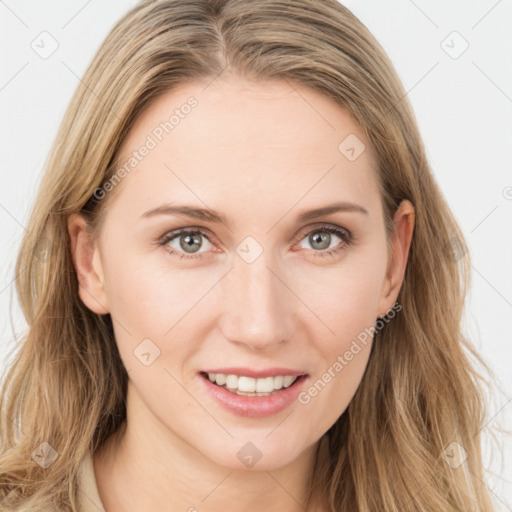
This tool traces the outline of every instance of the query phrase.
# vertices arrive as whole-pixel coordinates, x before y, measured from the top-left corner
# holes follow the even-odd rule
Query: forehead
[[[117,168],[124,167],[126,177],[117,185],[133,210],[140,210],[156,203],[177,199],[223,211],[242,208],[251,213],[269,208],[275,216],[277,209],[287,210],[299,201],[304,208],[322,201],[349,200],[363,202],[371,209],[369,200],[378,196],[375,159],[364,133],[347,111],[333,100],[315,90],[286,81],[251,82],[240,78],[231,77],[202,83],[194,82],[184,84],[161,95],[143,112],[121,145]]]

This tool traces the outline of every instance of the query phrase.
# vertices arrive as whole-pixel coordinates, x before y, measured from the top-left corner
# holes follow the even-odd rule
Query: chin
[[[219,447],[214,451],[209,450],[204,454],[214,462],[231,470],[264,471],[271,471],[280,469],[293,462],[308,446],[304,444],[304,438],[299,435],[295,436],[283,430],[278,436],[272,429],[265,428],[258,436],[241,433],[226,441],[225,445]]]

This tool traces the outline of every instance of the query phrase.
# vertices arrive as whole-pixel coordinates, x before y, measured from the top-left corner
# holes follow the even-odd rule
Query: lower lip
[[[307,375],[300,376],[290,387],[277,390],[274,394],[267,396],[249,396],[239,395],[228,390],[213,383],[206,377],[199,375],[200,378],[213,398],[226,409],[239,416],[254,417],[267,417],[279,413],[291,405],[297,398],[304,385]]]

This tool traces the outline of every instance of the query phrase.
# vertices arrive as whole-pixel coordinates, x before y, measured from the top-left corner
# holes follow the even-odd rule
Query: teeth
[[[265,378],[262,378],[255,380],[255,387],[256,387],[255,391],[260,392],[268,393],[272,392],[275,388],[274,383],[274,377],[269,377]]]
[[[242,376],[238,377],[238,390],[244,392],[249,392],[254,393],[256,390],[256,380],[257,379],[249,377]]]
[[[226,387],[229,389],[237,389],[238,385],[238,377],[234,375],[227,375],[226,378]]]
[[[210,381],[215,383],[220,386],[225,386],[228,390],[236,393],[240,395],[253,396],[268,396],[273,392],[282,388],[286,388],[292,385],[298,377],[296,376],[280,376],[261,378],[254,378],[245,376],[229,375],[218,373],[208,373],[208,377]]]
[[[296,379],[296,377],[290,376],[285,376],[283,379],[283,386],[286,388],[290,386]]]
[[[281,389],[283,386],[284,377],[282,376],[278,376],[274,377],[274,388],[277,389]]]

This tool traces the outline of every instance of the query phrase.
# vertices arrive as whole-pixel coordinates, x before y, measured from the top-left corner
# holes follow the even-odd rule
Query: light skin
[[[99,493],[107,512],[134,510],[179,510],[218,511],[236,502],[238,511],[303,511],[306,485],[320,438],[346,409],[362,379],[371,349],[371,341],[307,404],[294,403],[279,413],[266,417],[242,417],[224,408],[206,393],[199,371],[214,367],[293,368],[308,374],[306,389],[323,375],[364,329],[375,325],[376,319],[394,306],[402,283],[414,224],[414,209],[408,201],[403,201],[396,213],[391,249],[388,253],[381,201],[376,178],[377,161],[361,129],[343,108],[318,92],[281,81],[256,83],[229,76],[206,84],[186,83],[155,100],[134,125],[122,145],[120,162],[125,162],[155,128],[193,95],[199,104],[118,184],[97,241],[89,239],[80,215],[69,217],[69,232],[82,302],[96,314],[111,314],[120,355],[129,375],[126,428],[114,450],[109,442],[93,456]],[[165,214],[142,217],[145,212],[167,203],[212,209],[226,217],[227,224]],[[163,246],[154,241],[177,228],[201,228],[195,248],[186,253],[178,236]],[[339,211],[299,223],[299,213],[341,202],[359,205],[367,211]],[[355,161],[350,161],[337,147],[348,134],[355,134],[367,147]],[[147,338],[160,349],[160,355],[147,367],[133,354],[139,344]],[[250,441],[263,455],[251,469],[243,466],[236,453]],[[263,251],[251,264],[236,251],[250,235]],[[322,225],[347,229],[355,239],[348,245],[339,235],[326,233]],[[319,503],[313,502],[307,510],[318,510]],[[194,259],[171,255],[169,249]]]

